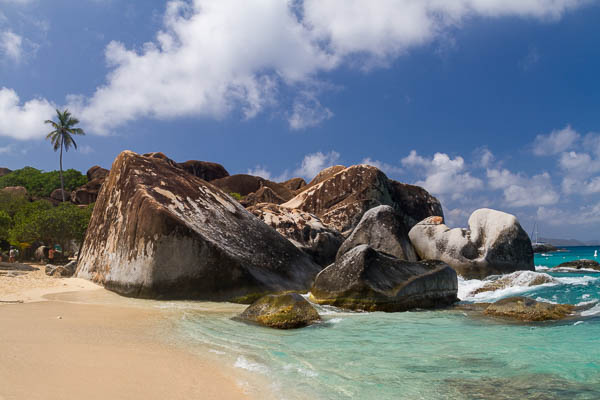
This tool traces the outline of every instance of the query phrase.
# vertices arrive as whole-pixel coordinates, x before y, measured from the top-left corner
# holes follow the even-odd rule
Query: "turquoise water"
[[[449,399],[600,399],[600,316],[600,307],[592,308],[585,317],[566,322],[531,325],[517,325],[472,316],[459,311],[429,311],[398,313],[350,313],[327,307],[318,307],[325,323],[294,331],[279,331],[246,324],[232,320],[232,312],[207,313],[192,310],[184,311],[176,324],[177,337],[189,348],[199,352],[206,352],[248,374],[247,385],[252,386],[254,380],[271,382],[268,389],[277,399]],[[532,288],[518,282],[505,290],[487,294],[484,300],[465,295],[467,301],[490,301],[510,295],[523,295],[542,300],[563,303],[592,303],[600,299],[600,273],[551,274],[555,280],[550,284]],[[554,265],[553,255],[558,254],[561,261],[578,258],[591,258],[594,248],[572,248],[569,253],[554,253],[551,257],[536,257],[539,273],[546,273],[545,267]],[[480,285],[480,281],[460,281],[461,291]]]

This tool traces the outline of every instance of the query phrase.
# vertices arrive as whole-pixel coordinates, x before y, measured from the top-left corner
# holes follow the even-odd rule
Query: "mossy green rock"
[[[292,329],[304,327],[320,320],[320,316],[314,307],[305,299],[297,293],[279,295],[268,295],[261,298],[249,306],[240,316],[241,319],[257,323],[268,327],[280,329]]]
[[[561,320],[569,316],[575,311],[576,307],[568,304],[556,304],[541,302],[525,297],[510,297],[498,301],[489,305],[484,312],[487,315],[508,318],[526,322],[556,320]]]

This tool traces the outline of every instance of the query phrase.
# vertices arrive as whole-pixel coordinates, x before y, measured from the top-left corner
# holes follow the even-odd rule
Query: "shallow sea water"
[[[487,294],[483,297],[464,296],[466,302],[495,301],[503,297],[519,295],[556,303],[589,304],[591,308],[584,317],[566,322],[522,325],[475,317],[460,311],[421,311],[401,313],[351,313],[328,307],[317,307],[325,322],[295,331],[279,331],[246,324],[231,319],[237,312],[226,308],[211,312],[181,305],[170,329],[174,339],[192,351],[205,354],[238,369],[246,378],[245,384],[250,392],[260,393],[259,388],[252,387],[255,382],[269,382],[267,390],[277,399],[586,399],[600,399],[600,308],[593,303],[600,301],[600,274],[587,272],[581,273],[559,274],[549,273],[556,279],[554,283],[533,287],[515,285],[505,290]],[[569,253],[554,253],[547,257],[536,256],[537,273],[548,273],[545,267],[557,265],[553,257],[559,257],[561,262],[571,259],[592,258],[595,248],[572,248]],[[477,287],[482,282],[460,280],[461,289]],[[176,307],[175,303],[168,303],[162,307]]]

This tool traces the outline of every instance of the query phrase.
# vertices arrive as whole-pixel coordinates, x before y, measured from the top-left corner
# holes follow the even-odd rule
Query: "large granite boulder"
[[[311,290],[311,299],[318,304],[326,304],[349,309],[371,311],[404,311],[419,308],[431,308],[449,305],[457,301],[458,282],[456,272],[442,261],[431,261],[411,262],[398,259],[379,252],[366,245],[360,245],[347,252],[336,262],[319,273]]]
[[[268,180],[261,177],[243,174],[237,174],[212,181],[211,183],[227,193],[237,193],[243,196],[246,196],[257,191],[263,187],[268,187],[280,197],[287,200],[291,199],[293,197],[293,193],[289,189],[282,185]]]
[[[528,322],[554,320],[561,320],[567,318],[576,311],[576,307],[568,304],[554,304],[545,302],[541,302],[525,297],[510,297],[498,301],[489,305],[484,312],[486,315],[512,319]]]
[[[329,227],[348,235],[358,223],[367,210],[380,205],[391,205],[402,219],[407,229],[428,216],[443,214],[440,202],[423,189],[415,186],[403,184],[388,179],[385,174],[375,167],[367,165],[356,165],[345,169],[340,166],[332,167],[323,171],[294,198],[283,204],[284,207],[300,209],[316,215]]]
[[[55,202],[57,202],[68,201],[71,195],[59,188],[54,190],[53,190],[50,195],[50,199]]]
[[[292,329],[304,327],[321,320],[320,316],[316,310],[307,300],[297,293],[289,293],[291,294],[273,295],[268,295],[259,299],[252,304],[240,315],[240,319],[260,324],[268,327],[280,329]]]
[[[26,188],[22,186],[11,186],[0,189],[0,193],[2,193],[15,197],[28,197],[28,192]]]
[[[431,217],[424,220],[412,228],[409,233],[409,237],[420,259],[432,259],[444,261],[456,270],[458,274],[468,279],[482,279],[491,275],[506,274],[521,270],[534,271],[533,253],[530,238],[513,215],[490,209],[480,209],[473,212],[468,222],[470,229],[448,228],[441,217]]]
[[[282,185],[287,188],[294,193],[302,189],[307,185],[305,180],[303,178],[297,177],[296,177],[280,183]]]
[[[237,202],[207,182],[189,174],[182,175],[179,167],[174,166],[166,159],[152,155],[147,157],[126,150],[117,157],[98,197],[80,254],[77,276],[93,280],[109,289],[128,296],[151,298],[179,298],[248,301],[264,294],[283,291],[306,291],[320,269],[311,259],[278,233],[247,211]]]
[[[365,244],[380,252],[390,255],[402,260],[411,261],[418,261],[415,251],[408,237],[408,232],[401,218],[391,206],[381,205],[367,211],[349,237],[342,244],[337,254],[337,259],[358,245]]]
[[[90,181],[86,184],[72,191],[70,195],[71,202],[78,205],[88,205],[93,203],[96,201],[105,178],[97,178]]]
[[[286,201],[276,193],[269,187],[263,186],[255,192],[251,193],[244,197],[240,199],[240,203],[246,208],[248,208],[262,203],[281,204]]]
[[[229,176],[229,174],[225,168],[221,164],[210,162],[204,161],[191,160],[178,164],[183,170],[189,173],[206,181],[211,181]]]
[[[110,171],[97,165],[92,167],[87,171],[86,175],[89,181],[100,179],[104,180],[108,175]]]
[[[12,172],[13,171],[7,168],[2,167],[1,169],[0,167],[0,177],[4,176]]]
[[[269,204],[264,203],[248,208],[248,210],[289,240],[297,247],[309,255],[318,264],[324,267],[330,264],[335,260],[336,254],[343,240],[342,235],[337,231],[327,228],[316,216],[300,210],[285,208],[275,204]]]

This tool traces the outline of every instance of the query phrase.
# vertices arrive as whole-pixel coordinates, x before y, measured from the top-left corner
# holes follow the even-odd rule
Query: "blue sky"
[[[600,23],[600,3],[593,0],[382,0],[378,2],[355,0],[158,1],[80,0],[0,0],[0,166],[19,169],[27,164],[44,170],[57,169],[57,157],[44,137],[48,129],[40,122],[51,117],[54,107],[68,107],[79,117],[88,135],[79,141],[80,151],[67,153],[64,166],[84,170],[96,164],[107,167],[123,148],[139,152],[162,151],[177,161],[196,159],[220,162],[232,173],[250,172],[277,180],[299,175],[309,179],[326,165],[370,163],[383,169],[391,178],[422,185],[442,200],[449,225],[465,225],[471,211],[484,206],[515,213],[528,231],[537,218],[545,236],[600,240]]]

